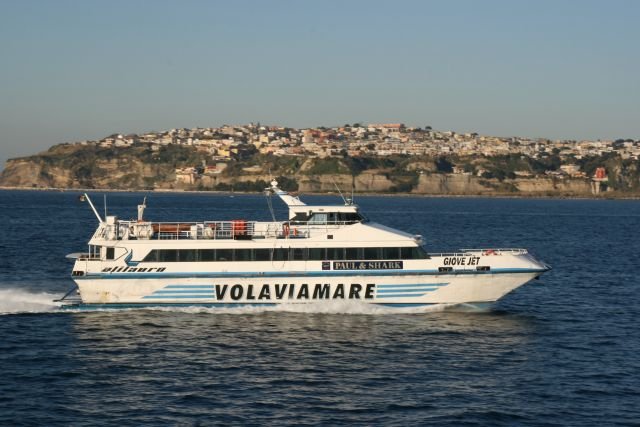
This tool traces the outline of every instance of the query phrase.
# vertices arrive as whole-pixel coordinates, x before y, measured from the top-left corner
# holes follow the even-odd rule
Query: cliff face
[[[106,160],[96,160],[89,175],[82,169],[67,168],[63,166],[48,164],[40,159],[26,159],[8,160],[6,166],[0,175],[0,186],[9,187],[42,188],[128,188],[138,189],[147,187],[155,182],[158,176],[162,171],[162,167],[156,167],[137,161],[131,161],[123,162],[116,159]]]
[[[565,196],[592,196],[592,189],[589,181],[580,179],[526,178],[500,181],[496,179],[485,179],[474,176],[447,174],[421,175],[418,183],[413,193],[438,195],[442,194],[459,195],[521,195],[544,196],[550,195]]]
[[[0,185],[10,187],[58,187],[62,188],[70,186],[72,179],[70,171],[60,167],[50,166],[41,161],[26,159],[12,159],[7,161],[6,165],[0,176]]]
[[[299,192],[335,192],[337,187],[350,193],[352,186],[358,193],[395,192],[436,195],[499,195],[592,196],[591,182],[584,179],[531,178],[510,180],[486,179],[471,175],[435,173],[433,164],[423,161],[410,161],[403,166],[404,170],[386,168],[362,170],[354,176],[344,172],[345,166],[340,160],[332,160],[338,170],[324,170],[309,159],[301,161],[292,160],[282,166],[259,164],[248,167],[241,162],[231,165],[220,174],[203,175],[192,184],[177,183],[175,168],[202,164],[205,154],[201,158],[193,155],[193,151],[171,148],[159,152],[142,148],[122,150],[69,146],[57,146],[44,153],[29,157],[9,160],[0,176],[0,186],[27,188],[93,188],[116,189],[222,189],[227,188],[259,190],[269,183],[272,176],[279,176],[294,182]]]

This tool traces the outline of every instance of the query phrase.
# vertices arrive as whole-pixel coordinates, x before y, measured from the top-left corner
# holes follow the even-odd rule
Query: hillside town
[[[249,143],[263,154],[272,153],[276,155],[325,157],[346,155],[353,156],[373,155],[377,156],[400,155],[445,155],[454,153],[461,155],[481,154],[487,156],[506,154],[521,154],[535,158],[556,152],[561,156],[595,156],[610,152],[616,152],[624,158],[638,159],[640,155],[640,140],[593,141],[585,140],[553,140],[538,138],[481,136],[476,133],[457,133],[453,131],[437,131],[428,126],[424,128],[407,127],[400,123],[376,124],[361,125],[357,124],[331,128],[322,127],[303,129],[255,124],[214,128],[172,129],[167,131],[125,135],[115,134],[97,141],[82,141],[81,144],[95,143],[105,147],[132,145],[138,143],[157,145],[176,144],[190,146],[223,160],[245,149]]]
[[[353,157],[368,156],[380,157],[397,155],[422,156],[466,156],[481,155],[486,157],[517,154],[537,159],[556,154],[562,161],[560,169],[548,173],[573,177],[586,177],[575,161],[587,156],[600,156],[613,152],[623,159],[639,160],[640,156],[640,140],[624,139],[602,141],[576,140],[552,140],[540,138],[482,136],[476,133],[462,133],[434,130],[429,126],[421,127],[408,127],[401,123],[356,124],[329,128],[323,127],[300,129],[278,126],[268,126],[252,123],[243,125],[185,129],[173,129],[161,132],[148,132],[141,134],[114,134],[97,141],[81,141],[83,145],[94,144],[104,147],[125,147],[137,144],[147,144],[157,151],[162,146],[174,144],[190,147],[209,156],[212,162],[211,168],[224,168],[224,161],[241,156],[245,152],[256,152],[278,156],[298,156],[323,158],[349,156]],[[454,166],[452,173],[470,173]],[[177,175],[189,175],[191,171],[176,170]]]

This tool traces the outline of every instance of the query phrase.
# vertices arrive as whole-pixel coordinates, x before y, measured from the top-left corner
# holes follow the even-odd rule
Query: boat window
[[[233,250],[231,249],[217,249],[216,252],[216,261],[232,261],[233,259]]]
[[[346,254],[345,255],[347,260],[358,260],[363,259],[364,252],[364,248],[346,248],[345,250]]]
[[[99,246],[89,245],[89,257],[92,258],[100,258],[101,248],[101,246]]]
[[[288,259],[289,252],[287,248],[277,248],[273,250],[273,261],[287,261]]]
[[[304,222],[308,221],[309,217],[307,213],[299,212],[295,214],[295,215],[291,220],[291,222]]]
[[[419,247],[349,248],[281,248],[273,249],[273,255],[271,249],[184,249],[176,250],[172,249],[152,250],[144,257],[143,262],[207,262],[220,261],[224,262],[233,261],[265,261],[310,260],[314,261],[327,260],[360,260],[423,259],[429,259],[428,255],[424,248]],[[105,248],[108,257],[114,255],[114,248]]]
[[[364,259],[369,260],[374,260],[381,259],[381,249],[379,248],[372,248],[366,247],[368,248],[364,248]]]
[[[306,248],[291,248],[290,259],[291,260],[305,260],[306,258]]]
[[[327,222],[327,214],[325,213],[313,213],[309,220],[310,225],[311,224],[326,224]]]
[[[203,262],[211,262],[216,260],[215,255],[215,250],[213,249],[201,249],[199,252],[199,260]]]
[[[415,248],[409,247],[401,247],[400,250],[400,259],[413,259],[413,249]]]
[[[145,257],[143,260],[143,262],[157,262],[158,260],[158,250],[151,250]]]
[[[159,254],[158,259],[159,262],[177,262],[178,260],[178,251],[176,250],[158,250]]]
[[[330,260],[343,260],[344,258],[344,249],[342,248],[327,248],[327,259]]]
[[[106,259],[109,260],[113,260],[115,257],[115,248],[111,247],[107,247],[106,250]]]
[[[412,250],[412,259],[428,259],[429,257],[428,253],[426,251],[423,247],[413,247]]]
[[[178,258],[180,262],[194,262],[198,261],[198,255],[197,250],[191,249],[181,249],[178,253]]]
[[[338,221],[346,223],[353,223],[362,221],[364,219],[360,214],[352,212],[348,212],[344,213],[339,213],[338,216]]]
[[[270,261],[270,249],[254,249],[253,252],[253,256],[255,261]]]
[[[252,259],[252,253],[251,249],[235,249],[234,256],[234,260],[237,261],[251,261]]]
[[[399,248],[395,247],[385,247],[383,248],[382,249],[382,258],[385,259],[399,259]]]
[[[326,259],[325,254],[325,249],[323,248],[309,248],[308,251],[308,260],[322,260]]]

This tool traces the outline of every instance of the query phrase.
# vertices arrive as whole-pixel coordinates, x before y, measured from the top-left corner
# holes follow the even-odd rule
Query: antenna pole
[[[344,197],[339,187],[335,181],[335,180],[332,179],[334,185],[339,193],[340,196],[345,204],[346,205],[348,205],[347,201]]]
[[[354,202],[354,198],[355,184],[355,177],[353,182],[352,180],[352,190],[351,197],[350,201],[351,199],[351,204],[355,203]]]
[[[99,222],[102,223],[104,222],[102,218],[100,216],[98,212],[87,193],[84,193],[84,195]]]
[[[107,216],[107,199],[106,194],[103,194],[104,200],[104,210],[105,220]]]

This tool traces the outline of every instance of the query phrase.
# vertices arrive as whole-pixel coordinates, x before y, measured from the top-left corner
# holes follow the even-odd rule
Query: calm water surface
[[[555,269],[506,297],[490,311],[474,313],[432,311],[418,314],[398,314],[354,304],[303,307],[300,312],[265,311],[256,309],[207,310],[199,309],[110,311],[87,313],[59,313],[50,301],[71,288],[70,263],[63,256],[84,249],[97,223],[88,206],[77,201],[78,193],[0,191],[0,368],[0,425],[281,425],[319,424],[448,425],[640,425],[640,341],[639,258],[640,201],[542,200],[455,198],[362,197],[357,202],[372,220],[425,236],[429,250],[437,251],[471,247],[526,247]],[[270,219],[264,196],[260,195],[151,194],[147,216],[155,220]],[[131,219],[143,194],[118,193],[108,195],[109,212]],[[336,202],[336,197],[305,197],[308,202]],[[274,201],[279,219],[287,215],[280,202]],[[100,192],[94,198],[102,205]]]

